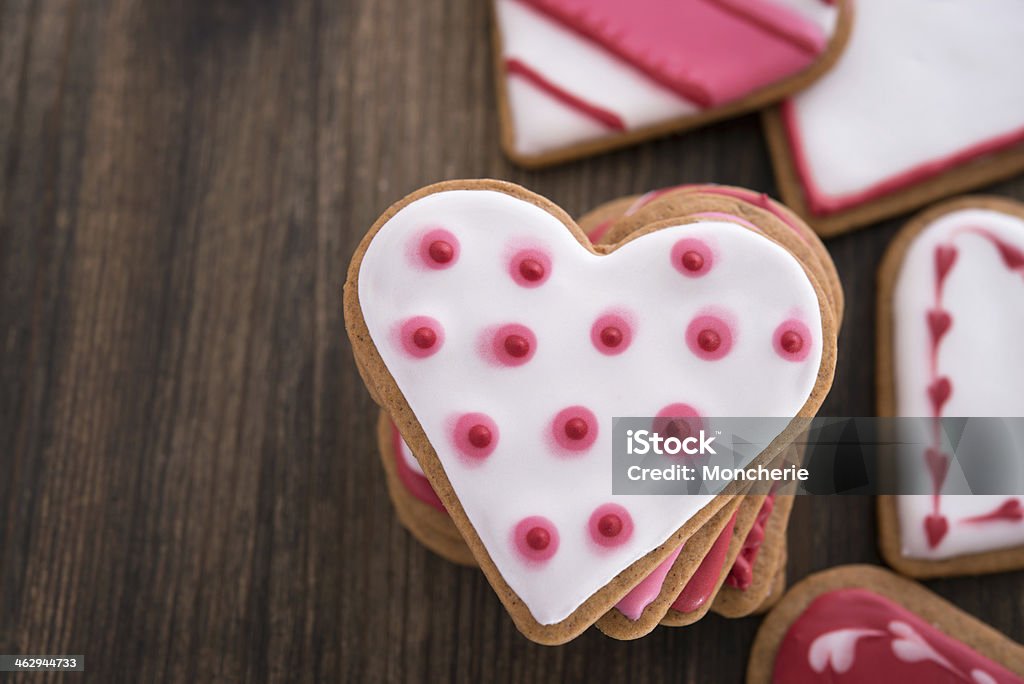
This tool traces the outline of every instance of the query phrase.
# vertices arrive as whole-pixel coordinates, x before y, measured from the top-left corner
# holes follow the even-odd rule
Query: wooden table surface
[[[592,631],[563,648],[539,647],[520,637],[482,576],[432,557],[400,527],[390,508],[372,437],[376,409],[358,378],[342,323],[341,290],[348,259],[363,232],[388,204],[422,185],[445,178],[498,177],[521,183],[577,214],[606,199],[681,182],[714,181],[775,191],[756,116],[542,172],[518,171],[499,154],[485,2],[481,0],[178,0],[0,0],[0,653],[84,653],[88,681],[486,681],[597,680],[739,682],[758,620],[708,617],[692,628],[662,629],[635,643],[618,643]],[[873,409],[874,270],[897,221],[829,242],[849,297],[838,374],[823,414],[869,415]],[[870,500],[799,500],[790,527],[790,579],[843,562],[878,562]],[[935,590],[1018,639],[1024,638],[1024,573],[929,583]],[[1024,199],[1024,179],[991,190]],[[8,679],[36,683],[59,678],[37,674]]]

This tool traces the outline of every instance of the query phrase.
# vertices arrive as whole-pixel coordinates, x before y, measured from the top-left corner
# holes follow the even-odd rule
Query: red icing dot
[[[525,539],[527,545],[532,549],[536,551],[543,551],[549,547],[551,539],[550,533],[544,527],[532,527],[527,533]]]
[[[499,432],[496,423],[487,415],[480,413],[468,413],[459,417],[453,428],[453,440],[460,453],[468,458],[470,462],[478,462],[490,455],[496,447],[499,439]]]
[[[687,328],[686,335],[687,344],[691,351],[699,357],[706,360],[717,360],[728,354],[733,344],[733,334],[729,325],[722,317],[706,314],[697,317],[691,321]]]
[[[536,351],[537,344],[536,337],[530,329],[520,324],[507,324],[492,330],[489,353],[490,358],[499,365],[510,366],[519,366],[528,362],[533,356]]]
[[[714,258],[710,247],[702,241],[694,238],[686,238],[676,242],[671,251],[672,264],[682,274],[689,277],[700,277],[709,272],[713,265]]]
[[[615,313],[609,313],[601,316],[593,323],[591,330],[591,340],[595,348],[600,352],[606,355],[614,355],[621,354],[630,346],[632,339],[632,326],[625,316]]]
[[[541,250],[533,249],[525,249],[516,253],[510,262],[509,271],[514,281],[522,287],[531,288],[537,287],[547,280],[551,272],[551,258]]]
[[[574,406],[562,410],[555,417],[552,423],[552,434],[557,445],[564,450],[572,452],[580,452],[589,449],[596,440],[598,432],[598,425],[595,415],[588,409],[581,406]]]
[[[451,232],[442,228],[436,228],[426,232],[420,240],[419,249],[420,258],[427,267],[437,270],[450,267],[457,261],[459,254],[459,242]]]
[[[444,240],[436,240],[430,243],[429,250],[429,255],[433,261],[439,264],[446,264],[450,262],[454,256],[454,249],[451,243]]]
[[[720,335],[713,329],[702,329],[697,336],[697,342],[701,349],[709,353],[715,352],[719,347],[721,343]]]
[[[685,269],[694,272],[700,271],[704,264],[704,257],[698,252],[692,250],[688,250],[682,256],[681,263]]]
[[[620,328],[612,326],[609,326],[602,329],[600,333],[600,339],[603,345],[613,348],[618,347],[621,343],[623,339],[623,334]]]
[[[434,346],[437,340],[437,336],[434,330],[429,327],[424,326],[416,329],[413,335],[413,342],[418,348],[426,350]]]
[[[791,361],[802,361],[806,359],[811,350],[811,343],[812,338],[809,328],[802,322],[796,319],[790,319],[777,326],[773,336],[773,347],[777,354],[784,359]]]
[[[467,434],[469,443],[474,447],[478,449],[484,449],[490,445],[492,440],[492,434],[489,428],[482,424],[472,425]]]
[[[577,441],[585,439],[588,432],[588,425],[584,419],[578,417],[574,417],[565,422],[564,431],[568,439]]]
[[[530,351],[530,343],[524,336],[516,334],[512,334],[505,337],[504,342],[504,350],[511,356],[517,358],[524,358]]]
[[[594,542],[603,547],[612,547],[619,546],[625,543],[631,538],[634,528],[634,524],[631,516],[625,508],[617,504],[608,503],[600,506],[591,513],[588,525],[591,537]]]
[[[657,416],[653,422],[652,430],[661,436],[666,438],[673,437],[682,440],[692,436],[697,436],[703,427],[703,421],[698,411],[689,404],[681,403],[676,403],[667,406],[658,412]],[[684,455],[681,451],[680,455]]]
[[[442,347],[444,339],[444,330],[438,321],[432,318],[424,316],[417,316],[407,320],[402,324],[399,332],[400,342],[406,352],[416,358],[425,358],[434,354]]]
[[[549,560],[556,552],[559,545],[559,536],[556,528],[550,520],[541,516],[530,516],[520,521],[512,531],[513,543],[523,558],[530,563],[539,563]]]
[[[532,282],[540,281],[545,276],[545,267],[538,261],[531,258],[527,258],[520,262],[519,271],[522,277],[526,280]]]

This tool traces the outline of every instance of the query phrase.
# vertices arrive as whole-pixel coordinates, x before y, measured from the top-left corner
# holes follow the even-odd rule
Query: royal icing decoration
[[[726,585],[745,592],[752,585],[754,577],[754,566],[766,534],[766,526],[774,508],[776,495],[772,494],[766,497],[744,542],[740,553],[733,565],[726,579]]]
[[[810,209],[819,216],[838,212],[911,186],[981,156],[1024,143],[1024,89],[1010,85],[1019,82],[1018,66],[1024,59],[1024,4],[1016,0],[857,0],[851,40],[835,68],[811,86],[783,104],[783,114],[797,170]]]
[[[837,8],[821,0],[677,0],[668,4],[660,0],[635,0],[627,4],[614,0],[496,0],[506,79],[507,97],[513,123],[515,151],[523,155],[537,155],[622,132],[684,117],[740,99],[765,86],[781,81],[809,67],[824,51],[837,19]]]
[[[790,416],[798,414],[816,385],[823,345],[819,297],[798,260],[778,244],[733,222],[707,221],[661,229],[629,241],[605,257],[584,248],[558,218],[530,202],[493,190],[440,191],[408,203],[381,227],[367,247],[359,267],[358,300],[372,341],[430,442],[468,518],[500,574],[541,625],[560,622],[625,569],[670,538],[713,497],[612,496],[611,418],[622,415],[658,415],[665,407],[684,403],[705,416]],[[612,310],[630,321],[630,344],[621,354],[607,354],[593,345],[593,324]],[[421,316],[433,319],[444,332],[443,346],[428,357],[409,351],[403,335],[405,321]],[[800,362],[779,358],[772,341],[778,325],[795,318],[807,326],[809,354]],[[699,240],[713,255],[713,267],[702,277],[687,277],[675,266],[672,249],[683,240]],[[458,242],[458,258],[448,268],[433,268],[420,247],[424,234],[443,227]],[[540,287],[526,287],[509,274],[509,260],[523,250],[536,250],[547,259],[546,280]],[[705,316],[728,325],[729,342],[720,327],[706,327],[718,336],[717,348],[691,326]],[[528,350],[518,341],[506,346],[511,335],[524,337]]]
[[[902,682],[909,684],[940,682],[956,682],[966,684],[1020,684],[1023,679],[933,626],[899,604],[868,590],[858,589],[837,589],[817,597],[792,624],[783,639],[775,658],[773,682],[788,684],[831,682],[835,684],[865,682]]]
[[[699,565],[694,574],[689,580],[671,606],[672,610],[683,613],[687,613],[697,610],[706,603],[718,582],[727,558],[729,546],[734,533],[736,517],[735,513],[725,528],[719,535],[714,543]]]
[[[931,416],[936,422],[914,440],[928,445],[917,458],[915,470],[900,475],[925,481],[934,495],[907,495],[896,497],[903,556],[935,559],[1024,545],[1024,498],[1017,496],[974,495],[942,495],[943,486],[952,481],[962,483],[967,476],[959,463],[951,468],[949,445],[944,442],[938,419],[943,417],[998,416],[1024,416],[1024,366],[1018,362],[1020,341],[1024,335],[1024,219],[987,209],[968,209],[945,214],[921,232],[907,249],[893,293],[893,345],[897,416]],[[1024,453],[1024,434],[1011,434],[1001,445],[1012,453]],[[1002,478],[999,469],[1017,463],[1017,459],[1001,459],[991,465],[989,477]],[[969,423],[960,445],[973,439]]]

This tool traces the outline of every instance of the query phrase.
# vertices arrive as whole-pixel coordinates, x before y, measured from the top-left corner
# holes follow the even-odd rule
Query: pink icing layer
[[[754,565],[765,537],[767,522],[774,508],[775,495],[767,495],[757,515],[755,522],[744,541],[743,547],[732,567],[726,581],[729,586],[744,591],[748,589],[753,582],[754,572]]]
[[[686,613],[694,611],[706,603],[718,581],[728,553],[729,546],[735,526],[736,514],[734,513],[726,527],[720,534],[699,566],[671,607],[675,611]]]
[[[398,475],[400,480],[408,492],[420,501],[429,505],[442,512],[447,512],[442,503],[426,478],[409,468],[402,456],[402,450],[404,446],[402,438],[397,428],[392,425],[392,449]]]
[[[645,578],[624,597],[615,607],[630,620],[638,620],[646,607],[656,599],[660,592],[667,574],[678,557],[683,547],[682,544],[671,554],[649,575]]]
[[[919,616],[887,598],[865,589],[851,588],[832,591],[816,598],[788,629],[776,655],[773,672],[773,682],[789,684],[818,683],[900,682],[904,684],[930,684],[936,682],[961,682],[967,684],[997,684],[1022,683],[1024,679],[933,626]]]
[[[528,4],[600,45],[679,95],[705,108],[737,100],[763,86],[780,81],[810,66],[825,48],[826,38],[816,25],[784,7],[764,0],[738,0],[709,2],[705,0],[634,0],[626,4],[618,0],[522,0]]]
[[[888,178],[881,180],[864,190],[842,196],[831,196],[822,191],[815,181],[805,150],[804,143],[796,120],[795,109],[791,101],[782,103],[781,111],[793,161],[810,211],[819,216],[826,216],[844,211],[905,189],[933,178],[976,159],[1024,144],[1024,128],[991,139],[948,156],[935,159]]]

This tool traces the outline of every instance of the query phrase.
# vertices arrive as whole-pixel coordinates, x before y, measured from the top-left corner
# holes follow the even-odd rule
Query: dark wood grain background
[[[728,621],[712,616],[686,629],[661,629],[637,643],[618,643],[593,632],[562,648],[542,648],[520,637],[480,573],[443,563],[415,543],[392,515],[372,440],[375,408],[358,379],[343,328],[340,292],[349,256],[366,227],[394,200],[428,182],[457,177],[498,177],[521,183],[577,214],[606,199],[686,181],[716,181],[775,191],[756,116],[542,172],[526,173],[507,164],[498,151],[486,4],[481,0],[0,0],[0,653],[84,653],[88,681],[489,681],[594,680],[738,682],[759,620]],[[837,379],[823,413],[861,415],[872,412],[874,270],[897,221],[830,242],[849,297]],[[841,562],[878,561],[870,500],[798,501],[789,534],[791,579]],[[1023,574],[929,583],[940,593],[1018,639],[1024,638]],[[1024,199],[1020,178],[991,190]],[[9,679],[35,683],[59,678],[35,673]]]

